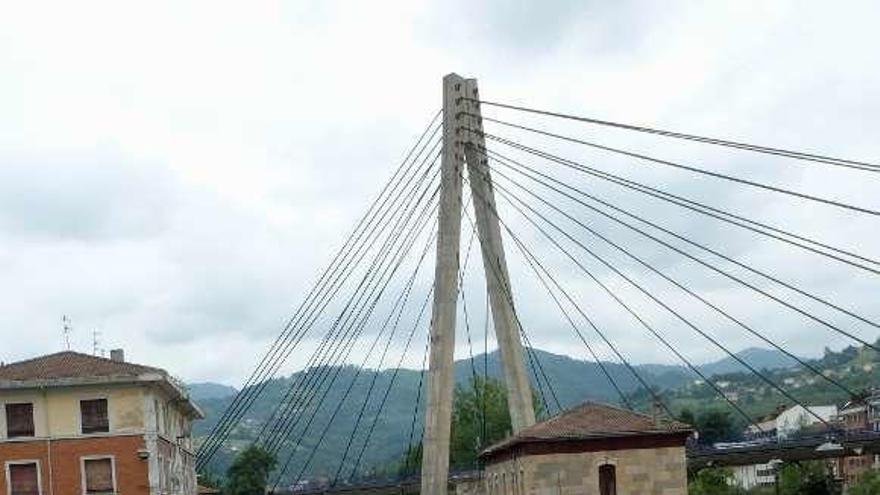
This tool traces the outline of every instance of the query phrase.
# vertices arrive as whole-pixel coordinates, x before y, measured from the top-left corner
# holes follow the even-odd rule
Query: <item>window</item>
[[[113,458],[85,458],[82,465],[83,475],[84,494],[111,494],[115,493],[115,486]]]
[[[107,399],[95,399],[91,400],[84,400],[80,401],[81,417],[82,434],[99,433],[104,433],[109,432],[109,420],[107,403]]]
[[[7,464],[7,482],[10,495],[40,495],[40,490],[39,469],[36,462],[21,462],[23,463]]]
[[[616,495],[616,474],[614,465],[606,464],[599,467],[599,495]]]
[[[29,403],[9,403],[5,405],[7,432],[7,438],[22,437],[33,437],[35,434],[34,427],[33,404]]]

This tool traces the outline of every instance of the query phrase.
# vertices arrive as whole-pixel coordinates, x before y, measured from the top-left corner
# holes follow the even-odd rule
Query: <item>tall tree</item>
[[[277,462],[276,457],[271,453],[256,445],[252,445],[240,453],[227,471],[227,479],[224,493],[228,495],[264,495],[268,481],[268,476],[275,467]]]
[[[510,435],[512,428],[508,409],[506,389],[500,381],[476,376],[469,385],[457,385],[454,394],[454,408],[452,420],[452,434],[450,448],[450,462],[453,467],[472,467],[476,465],[478,453],[485,447]]]
[[[733,473],[729,469],[719,468],[707,468],[699,471],[693,476],[688,485],[688,495],[739,495],[745,493],[742,489],[732,484]]]
[[[781,467],[778,475],[779,495],[836,495],[838,491],[828,466],[825,461],[803,461],[805,462],[787,464]]]
[[[478,377],[473,378],[468,385],[458,384],[454,391],[454,403],[450,444],[450,465],[454,468],[472,468],[476,466],[479,453],[484,448],[509,436],[512,430],[507,401],[507,393],[504,384],[497,379]],[[406,451],[397,468],[401,473],[410,474],[420,468],[422,449],[420,443]],[[533,405],[537,417],[541,417],[544,411],[539,402],[533,398]]]
[[[875,495],[880,493],[880,471],[872,471],[867,472],[859,482],[849,488],[848,495]]]

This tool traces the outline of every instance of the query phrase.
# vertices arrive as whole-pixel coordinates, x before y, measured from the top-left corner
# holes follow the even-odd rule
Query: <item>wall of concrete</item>
[[[599,467],[605,464],[613,464],[616,470],[617,495],[687,495],[686,457],[684,447],[652,448],[557,454],[528,455],[492,464],[486,467],[483,491],[487,495],[599,495]]]
[[[54,437],[68,437],[80,435],[80,400],[99,398],[107,398],[111,433],[123,434],[142,433],[144,429],[144,417],[142,395],[142,387],[134,386],[109,386],[99,387],[86,386],[57,389],[31,390],[19,391],[5,391],[0,394],[0,440],[6,439],[5,403],[29,402],[34,405],[35,436],[39,438]]]
[[[108,409],[110,428],[110,433],[142,433],[144,426],[143,406],[141,387],[133,386],[119,386],[105,387],[91,386],[49,390],[46,394],[48,410],[48,425],[49,435],[54,437],[65,436],[75,436],[81,434],[80,419],[80,401],[99,398],[106,398],[108,402]]]
[[[5,404],[10,403],[32,403],[34,408],[34,418],[35,436],[40,437],[44,437],[48,436],[49,429],[46,404],[47,400],[44,392],[35,390],[7,392],[0,393],[0,440],[6,439],[7,430],[5,408]]]

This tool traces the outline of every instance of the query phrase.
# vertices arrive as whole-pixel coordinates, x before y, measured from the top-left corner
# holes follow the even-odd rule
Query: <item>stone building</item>
[[[149,495],[195,495],[197,491],[190,423],[203,415],[197,405],[190,400],[184,387],[166,372],[160,369],[125,362],[122,350],[114,350],[109,359],[72,352],[64,352],[0,366],[0,493],[7,495],[73,495],[96,494]]]
[[[687,486],[685,444],[692,431],[691,427],[680,422],[650,416],[608,405],[588,402],[534,425],[503,441],[486,449],[481,455],[485,468],[481,489],[487,495],[687,495]]]

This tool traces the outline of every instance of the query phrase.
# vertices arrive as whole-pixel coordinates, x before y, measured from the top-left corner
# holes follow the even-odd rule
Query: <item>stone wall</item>
[[[605,464],[615,465],[617,495],[687,495],[686,457],[684,447],[660,447],[652,448],[571,453],[552,453],[537,455],[526,455],[490,464],[486,467],[482,490],[485,495],[599,495],[599,467]],[[468,495],[473,495],[477,490],[469,486]]]

